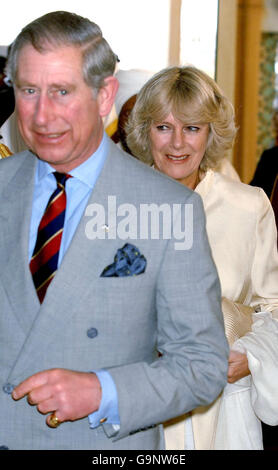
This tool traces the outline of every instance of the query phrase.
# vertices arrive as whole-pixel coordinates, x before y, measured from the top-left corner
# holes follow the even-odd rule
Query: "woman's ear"
[[[103,117],[107,116],[110,112],[115,100],[116,94],[118,90],[119,86],[119,83],[116,77],[112,76],[110,76],[106,78],[105,77],[104,84],[100,89],[97,96],[97,99],[99,107],[99,113],[101,117]]]

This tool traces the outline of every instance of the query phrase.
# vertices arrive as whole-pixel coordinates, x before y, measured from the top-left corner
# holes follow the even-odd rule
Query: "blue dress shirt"
[[[105,132],[102,141],[95,153],[86,161],[68,173],[73,177],[67,180],[66,185],[67,206],[66,210],[63,234],[59,253],[58,268],[68,248],[85,209],[94,186],[104,164],[108,150],[108,138]],[[54,168],[42,160],[38,160],[35,176],[35,181],[29,240],[29,260],[31,259],[36,241],[38,227],[49,199],[51,195],[57,186],[56,180],[53,174]],[[105,422],[109,424],[118,425],[119,423],[117,392],[114,382],[110,374],[104,370],[94,371],[98,377],[102,388],[102,398],[99,410],[89,416],[90,427],[97,427],[102,419],[106,418]]]

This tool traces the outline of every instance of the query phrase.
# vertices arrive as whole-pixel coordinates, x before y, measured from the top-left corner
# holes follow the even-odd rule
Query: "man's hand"
[[[79,372],[63,369],[51,369],[34,374],[22,382],[13,390],[12,395],[16,401],[27,395],[29,404],[36,405],[39,412],[45,414],[54,412],[60,422],[69,421],[73,421],[85,417],[94,412],[99,408],[101,400],[101,388],[100,383],[97,377],[94,373],[87,373]],[[50,415],[46,418],[46,423],[51,426],[49,421]]]
[[[228,367],[228,381],[229,383],[233,383],[242,378],[250,374],[250,369],[249,371],[248,364],[247,355],[231,349],[228,362],[229,366]]]

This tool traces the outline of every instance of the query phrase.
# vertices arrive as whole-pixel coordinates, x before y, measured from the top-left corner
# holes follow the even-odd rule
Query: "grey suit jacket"
[[[42,304],[37,299],[28,264],[28,240],[36,159],[28,150],[0,162],[0,312],[0,411],[0,445],[13,449],[161,449],[164,445],[162,422],[214,400],[226,383],[228,347],[225,337],[220,302],[220,291],[218,278],[206,236],[203,207],[198,195],[142,164],[121,151],[111,142],[109,155],[88,204],[99,204],[105,208],[109,232],[96,239],[88,238],[88,224],[91,220],[90,211],[85,212],[72,242]],[[111,438],[108,426],[102,425],[90,430],[87,418],[62,424],[56,429],[48,428],[42,415],[24,399],[16,402],[11,397],[12,387],[38,371],[56,367],[84,371],[103,368],[109,370],[116,384],[119,399],[120,431]],[[129,204],[137,210],[132,212],[133,224],[142,204],[193,204],[193,247],[187,250],[175,250],[175,238],[167,239],[160,233],[158,239],[145,239],[138,235],[137,239],[123,240],[113,226],[115,219],[108,212],[107,196],[113,196],[118,205]],[[104,268],[112,263],[117,250],[127,242],[134,244],[147,259],[146,271],[138,276],[105,278],[100,276]],[[158,358],[157,349],[163,355]]]

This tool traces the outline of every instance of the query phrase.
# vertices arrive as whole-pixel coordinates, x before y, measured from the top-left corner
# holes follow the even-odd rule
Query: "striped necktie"
[[[61,242],[64,224],[66,205],[66,199],[65,184],[70,175],[54,172],[57,183],[57,187],[51,196],[49,200],[38,229],[37,240],[30,263],[30,268],[33,278],[34,283],[40,302],[42,303],[48,287],[52,280],[57,270],[60,246]]]

